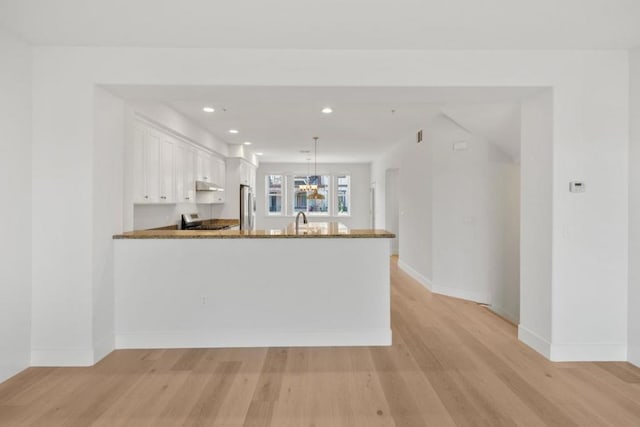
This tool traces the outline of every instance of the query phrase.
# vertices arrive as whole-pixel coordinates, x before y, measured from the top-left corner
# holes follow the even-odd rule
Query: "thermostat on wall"
[[[585,183],[580,181],[574,181],[570,182],[570,192],[575,193],[581,193],[585,192],[586,188],[585,187]]]

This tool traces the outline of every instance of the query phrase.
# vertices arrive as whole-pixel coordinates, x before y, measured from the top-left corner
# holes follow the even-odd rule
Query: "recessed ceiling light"
[[[232,134],[237,134],[240,132],[236,129],[230,129],[228,132]]]
[[[321,112],[325,114],[329,114],[333,112],[332,108],[328,107],[326,107],[322,109]]]
[[[243,144],[248,146],[249,145],[253,144],[252,143],[248,141],[245,141]]]
[[[262,152],[256,152],[255,155],[260,156],[264,155],[263,154]]]
[[[216,111],[215,110],[213,107],[205,106],[204,108],[203,106],[203,111],[208,113],[212,113]]]

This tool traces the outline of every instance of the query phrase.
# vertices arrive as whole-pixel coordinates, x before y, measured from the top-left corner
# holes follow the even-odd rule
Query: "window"
[[[341,216],[350,216],[350,175],[340,175],[336,177],[337,208],[336,211],[336,215]]]
[[[330,187],[330,176],[325,175],[308,177],[304,176],[293,176],[293,190],[292,205],[293,213],[300,211],[318,215],[329,215]],[[308,184],[317,190],[318,194],[323,195],[325,199],[310,199],[306,197],[309,194],[305,188]]]
[[[267,215],[282,215],[283,199],[283,185],[284,179],[283,175],[268,175],[265,177],[266,181],[267,207]]]

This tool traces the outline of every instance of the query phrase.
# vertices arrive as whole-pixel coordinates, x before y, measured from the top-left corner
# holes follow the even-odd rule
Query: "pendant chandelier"
[[[319,178],[317,174],[317,145],[319,137],[314,137],[314,176],[316,184],[311,185],[311,192],[307,194],[307,199],[316,200],[321,200],[326,199],[324,195],[318,193],[318,182]]]
[[[309,163],[311,159],[307,157],[307,173],[306,177],[305,184],[301,185],[298,187],[300,191],[305,192],[310,192],[314,189],[317,189],[317,185],[312,185],[310,182],[310,170]]]

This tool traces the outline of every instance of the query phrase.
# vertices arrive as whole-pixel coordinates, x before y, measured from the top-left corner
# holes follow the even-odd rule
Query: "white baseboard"
[[[430,279],[420,273],[405,262],[401,259],[398,259],[398,267],[401,269],[419,283],[426,288],[432,292],[432,283]]]
[[[481,292],[465,290],[451,287],[441,286],[433,283],[432,280],[426,277],[401,259],[398,259],[398,267],[423,286],[432,292],[443,295],[477,302],[486,303],[489,299],[485,292]]]
[[[627,361],[627,347],[626,343],[565,343],[559,344],[553,343],[551,347],[550,360],[559,362],[570,361],[576,362],[589,361]]]
[[[93,353],[93,364],[97,363],[105,357],[115,349],[114,337],[111,334],[108,338],[101,340],[94,344]]]
[[[3,382],[16,375],[25,369],[26,369],[30,366],[28,364],[20,365],[15,365],[6,365],[0,366],[0,384]]]
[[[433,284],[432,287],[432,291],[439,294],[452,297],[466,300],[480,303],[487,304],[490,300],[490,299],[486,292],[468,290],[451,287],[444,286]]]
[[[519,321],[518,317],[510,311],[506,309],[503,307],[495,305],[489,305],[488,308],[495,313],[500,316],[506,319],[515,325],[518,325]]]
[[[32,349],[31,354],[31,366],[42,367],[60,367],[83,366],[92,366],[94,363],[94,352],[92,348],[63,348],[61,349]]]
[[[640,345],[635,345],[633,344],[637,344],[630,339],[628,350],[627,359],[630,363],[638,367],[640,367]]]
[[[626,343],[551,343],[525,327],[521,325],[518,328],[518,339],[550,360],[556,362],[583,362],[606,361],[627,361],[627,347]]]
[[[298,331],[280,332],[253,330],[219,331],[178,331],[127,333],[116,333],[115,349],[152,348],[226,348],[249,347],[295,347],[308,346],[312,347],[335,346],[390,346],[392,342],[392,334],[391,329],[376,329],[372,330],[324,331]]]
[[[551,352],[551,344],[545,339],[520,324],[518,327],[518,339],[528,346],[542,355],[548,359],[550,358]]]

